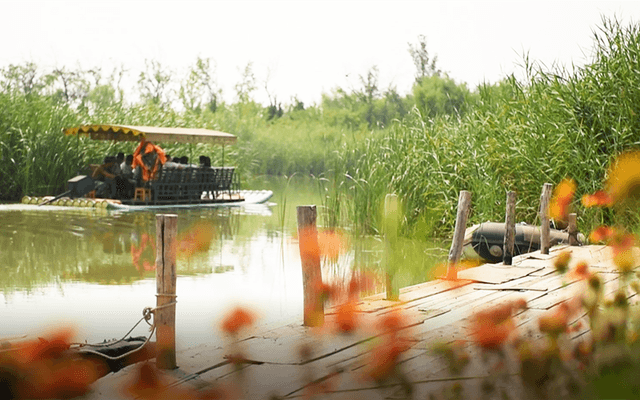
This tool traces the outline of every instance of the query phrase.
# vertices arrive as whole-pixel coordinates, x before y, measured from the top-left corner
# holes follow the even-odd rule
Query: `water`
[[[155,305],[155,212],[116,213],[99,210],[75,209],[36,209],[32,206],[0,206],[0,337],[40,333],[60,325],[76,327],[76,340],[91,343],[123,336],[141,316],[144,307]],[[288,183],[282,178],[253,182],[249,188],[275,190],[270,204],[233,208],[170,211],[178,215],[178,233],[176,335],[178,349],[214,341],[220,337],[218,322],[233,305],[245,305],[257,312],[259,325],[301,317],[303,293],[298,243],[295,239],[296,225],[295,206],[306,204],[321,204],[316,183],[311,180],[294,180]],[[323,262],[323,277],[328,280],[345,279],[357,263],[373,269],[380,268],[382,250],[379,239],[370,238],[341,253],[335,262]],[[424,273],[402,271],[402,285],[424,281]],[[131,334],[147,335],[146,325],[142,324]]]

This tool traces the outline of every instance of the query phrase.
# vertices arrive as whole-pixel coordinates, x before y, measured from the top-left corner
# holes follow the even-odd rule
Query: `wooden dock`
[[[579,247],[560,246],[551,249],[548,255],[536,252],[514,257],[512,265],[490,264],[459,271],[457,281],[436,280],[401,289],[399,302],[385,301],[383,293],[362,299],[358,306],[364,328],[351,335],[321,332],[302,326],[302,318],[286,325],[264,328],[259,332],[248,333],[233,344],[223,343],[194,347],[177,353],[177,369],[163,372],[170,391],[180,387],[201,389],[213,386],[238,389],[237,397],[247,399],[272,399],[313,398],[313,394],[321,393],[317,398],[340,399],[362,399],[437,398],[507,398],[514,399],[539,398],[524,388],[520,378],[519,364],[515,362],[513,346],[503,346],[506,357],[500,378],[495,375],[498,353],[492,353],[486,358],[470,336],[471,318],[477,311],[519,299],[527,300],[528,309],[518,311],[514,318],[519,335],[536,340],[545,337],[538,329],[538,318],[585,289],[586,282],[578,278],[559,274],[552,263],[563,250],[572,252],[570,268],[582,261],[587,262],[592,273],[598,274],[604,284],[605,298],[610,298],[618,289],[619,273],[612,262],[609,247],[592,245]],[[398,367],[401,373],[385,382],[377,383],[363,379],[362,374],[370,363],[372,338],[379,334],[369,327],[396,308],[400,308],[408,317],[402,321],[402,332],[410,341],[410,349],[402,353]],[[100,379],[85,399],[109,399],[126,398],[119,389],[137,373],[137,366],[130,366],[119,372]],[[427,350],[436,342],[450,343],[457,340],[461,341],[462,348],[469,353],[469,363],[458,376],[449,370],[444,357]],[[581,326],[564,335],[567,344],[573,345],[591,336],[586,313],[581,311],[569,324],[582,320]],[[240,347],[248,361],[239,367],[231,364],[225,356]],[[325,310],[325,326],[330,327],[335,316],[335,307]],[[627,297],[634,303],[635,292],[629,291]]]

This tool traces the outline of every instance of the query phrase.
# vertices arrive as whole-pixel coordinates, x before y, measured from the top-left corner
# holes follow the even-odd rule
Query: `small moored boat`
[[[503,249],[505,230],[505,223],[485,222],[466,229],[463,245],[463,253],[466,258],[480,258],[492,263],[498,263],[503,261]],[[515,225],[515,231],[514,256],[535,251],[540,249],[540,227],[521,223]],[[569,233],[555,229],[550,229],[550,246],[569,243]],[[579,242],[584,242],[584,236],[579,233],[578,238]]]

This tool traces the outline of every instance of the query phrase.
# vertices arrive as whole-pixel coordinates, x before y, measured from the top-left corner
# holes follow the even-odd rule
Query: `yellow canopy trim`
[[[65,135],[71,135],[88,134],[94,140],[131,141],[138,141],[143,138],[148,141],[159,143],[163,142],[182,143],[202,143],[219,144],[223,145],[236,143],[237,136],[227,133],[205,129],[181,128],[150,127],[144,126],[105,125],[85,125],[77,127],[68,128],[64,130]]]

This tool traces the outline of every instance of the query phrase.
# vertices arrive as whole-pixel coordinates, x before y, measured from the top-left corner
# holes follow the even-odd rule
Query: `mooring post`
[[[385,291],[387,300],[395,301],[399,300],[399,288],[396,274],[398,267],[397,263],[398,261],[395,256],[397,249],[398,228],[400,223],[400,206],[397,195],[388,193],[385,197],[384,208],[384,230],[385,252],[385,264],[386,274]]]
[[[569,245],[572,246],[577,246],[579,243],[577,236],[578,232],[577,227],[577,214],[575,213],[570,213],[568,216],[568,223]]]
[[[154,320],[156,327],[157,354],[156,359],[156,366],[161,369],[177,369],[175,345],[175,323],[176,283],[177,277],[176,273],[177,225],[177,215],[171,214],[157,214],[156,219],[156,264],[157,302]]]
[[[322,278],[316,222],[317,216],[316,205],[309,205],[307,206],[297,206],[297,213],[299,245],[302,269],[304,300],[304,307],[303,316],[304,326],[311,326],[309,327],[322,326],[324,323],[324,305],[319,291],[322,283]]]
[[[506,200],[505,232],[503,250],[503,265],[512,265],[512,260],[514,251],[515,233],[515,216],[516,194],[514,191],[508,191]]]
[[[453,239],[448,258],[448,262],[447,279],[457,279],[457,270],[456,265],[459,261],[462,253],[463,247],[464,237],[471,201],[471,192],[464,190],[460,192],[459,197],[455,227]]]
[[[546,182],[543,186],[541,197],[540,211],[541,229],[541,233],[540,246],[541,254],[549,254],[550,242],[550,231],[549,216],[548,212],[552,189],[552,184]]]

